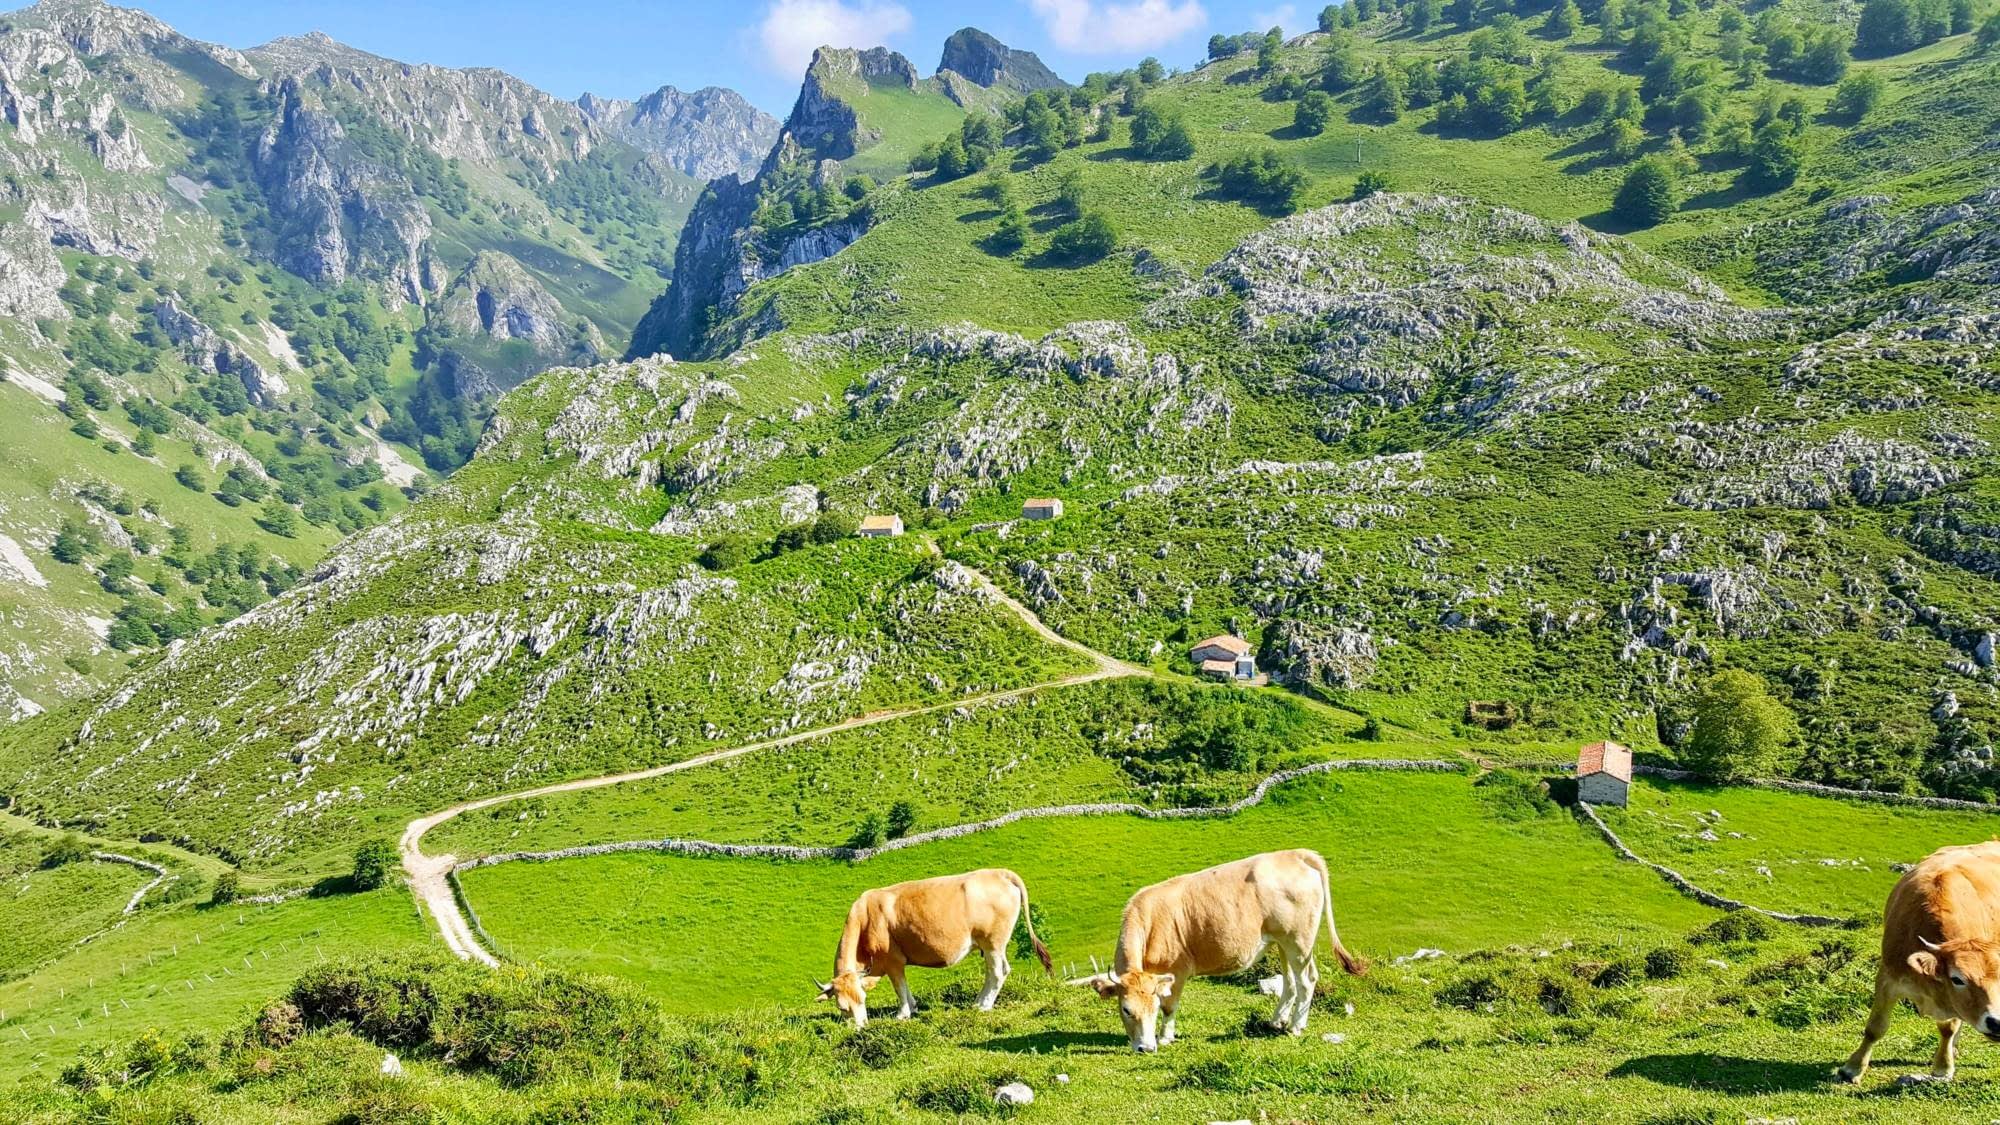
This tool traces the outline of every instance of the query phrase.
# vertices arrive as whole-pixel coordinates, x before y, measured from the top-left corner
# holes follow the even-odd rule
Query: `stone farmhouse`
[[[1061,517],[1064,511],[1062,499],[1057,498],[1030,498],[1023,503],[1022,518],[1029,520],[1053,520]]]
[[[1623,807],[1627,805],[1633,765],[1632,751],[1617,742],[1601,741],[1588,744],[1580,749],[1576,774],[1579,799],[1588,803]]]
[[[872,514],[863,518],[856,533],[861,537],[895,537],[904,534],[904,525],[899,515],[891,514]]]
[[[1220,634],[1197,643],[1190,651],[1190,658],[1203,676],[1222,680],[1243,679],[1254,679],[1257,675],[1254,658],[1248,643],[1241,638],[1228,634]]]

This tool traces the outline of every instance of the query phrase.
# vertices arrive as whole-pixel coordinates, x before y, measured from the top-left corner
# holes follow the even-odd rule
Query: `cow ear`
[[[1092,986],[1102,998],[1110,999],[1120,995],[1124,989],[1122,981],[1107,974],[1093,978],[1090,982]]]
[[[1918,951],[1909,955],[1907,963],[1912,970],[1921,976],[1934,977],[1938,975],[1940,965],[1935,955],[1926,951]]]
[[[1161,990],[1170,990],[1174,987],[1177,977],[1171,973],[1159,974],[1156,978],[1157,987]]]
[[[874,976],[864,976],[859,979],[859,987],[864,993],[873,989],[879,982],[882,978],[879,974]]]

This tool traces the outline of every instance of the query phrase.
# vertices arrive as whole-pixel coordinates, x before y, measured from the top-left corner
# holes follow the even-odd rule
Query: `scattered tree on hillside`
[[[210,901],[211,905],[225,905],[236,902],[240,895],[240,873],[234,868],[223,872],[218,876],[211,890]]]
[[[1058,178],[1054,202],[1058,209],[1072,216],[1082,215],[1085,199],[1085,184],[1082,170],[1078,167],[1072,166],[1064,169]]]
[[[1564,0],[1551,10],[1543,25],[1543,33],[1551,39],[1562,40],[1573,37],[1583,25],[1583,15],[1574,0]]]
[[[1386,174],[1372,169],[1361,172],[1350,196],[1350,202],[1359,202],[1377,194],[1392,191],[1392,185]]]
[[[907,835],[914,827],[918,818],[917,810],[914,804],[906,799],[899,799],[890,806],[885,819],[885,831],[888,839],[899,839]]]
[[[1628,173],[1614,199],[1613,213],[1624,222],[1641,228],[1654,226],[1670,217],[1678,207],[1675,171],[1668,161],[1659,157],[1650,157],[1637,163]]]
[[[1440,19],[1440,0],[1413,0],[1405,17],[1414,33],[1421,35],[1429,31]]]
[[[1261,74],[1269,75],[1275,71],[1280,61],[1283,38],[1281,28],[1273,27],[1265,35],[1258,46],[1257,67]]]
[[[1976,40],[1977,48],[1983,52],[1991,52],[2000,47],[2000,9],[1989,14],[1980,25]]]
[[[1829,106],[1833,114],[1850,122],[1859,122],[1878,104],[1886,93],[1887,83],[1878,70],[1864,70],[1850,74],[1841,81]]]
[[[351,878],[352,887],[358,891],[372,891],[385,885],[397,861],[397,854],[393,845],[384,840],[373,840],[360,845],[354,854]]]
[[[1366,75],[1365,64],[1351,36],[1344,32],[1335,32],[1321,57],[1320,82],[1325,90],[1335,93],[1342,92],[1360,83]]]
[[[1149,56],[1141,60],[1136,71],[1136,76],[1141,84],[1148,86],[1157,84],[1165,78],[1166,74],[1165,69],[1157,58]]]
[[[1362,107],[1369,117],[1379,122],[1388,123],[1398,120],[1407,107],[1408,102],[1404,72],[1386,60],[1377,63],[1363,97]]]
[[[46,870],[89,860],[91,848],[76,832],[67,832],[51,840],[44,845],[39,865]]]
[[[1954,21],[1951,0],[1866,0],[1856,30],[1855,54],[1868,57],[1898,54],[1936,41],[1951,33]],[[1968,11],[1965,22],[1971,22]]]
[[[1133,118],[1131,129],[1131,147],[1136,154],[1148,160],[1182,160],[1193,155],[1195,145],[1180,109],[1160,104],[1150,99],[1140,105]]]
[[[1770,695],[1760,677],[1741,669],[1724,669],[1708,679],[1692,701],[1693,726],[1687,740],[1678,753],[1683,765],[1708,777],[1727,779],[1770,776],[1784,770],[1796,748],[1799,736],[1797,720],[1785,705]]]
[[[1116,228],[1106,214],[1100,211],[1091,211],[1056,230],[1051,238],[1049,253],[1055,258],[1079,264],[1100,260],[1115,249],[1117,241]]]
[[[1331,97],[1323,91],[1313,90],[1301,97],[1295,108],[1294,126],[1297,131],[1305,135],[1316,136],[1324,132],[1334,113],[1334,104]]]
[[[1238,154],[1219,163],[1210,171],[1223,195],[1288,212],[1295,209],[1306,182],[1305,174],[1299,167],[1274,149],[1266,149],[1256,154]]]
[[[1767,187],[1781,187],[1792,183],[1803,163],[1804,145],[1800,130],[1788,120],[1778,118],[1767,123],[1756,131],[1750,157],[1750,176]]]
[[[1323,33],[1330,33],[1340,26],[1341,12],[1341,5],[1329,4],[1320,9],[1317,19],[1317,30]]]

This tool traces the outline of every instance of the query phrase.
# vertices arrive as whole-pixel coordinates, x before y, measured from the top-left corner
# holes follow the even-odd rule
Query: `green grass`
[[[1160,822],[1121,817],[1034,821],[885,855],[864,864],[748,862],[633,854],[474,869],[461,879],[486,928],[508,955],[625,977],[648,987],[671,1011],[710,1012],[745,1006],[790,1005],[805,995],[792,983],[824,968],[849,903],[865,887],[983,866],[1009,866],[1024,875],[1058,961],[1080,963],[1108,956],[1124,901],[1137,887],[1169,875],[1263,850],[1312,846],[1328,857],[1343,939],[1356,951],[1382,959],[1432,945],[1456,952],[1489,945],[1560,944],[1564,939],[1646,941],[1696,923],[1705,912],[1641,869],[1616,863],[1602,844],[1551,805],[1524,821],[1501,821],[1463,776],[1364,773],[1305,780],[1280,789],[1267,803],[1227,820]],[[921,998],[976,968],[922,975],[912,983]],[[725,933],[732,953],[725,958],[709,954]],[[1607,900],[1620,904],[1615,915],[1595,906]]]
[[[1990,814],[1896,806],[1863,801],[1811,798],[1781,791],[1671,783],[1641,778],[1634,782],[1628,809],[1600,809],[1607,822],[1639,855],[1675,869],[1707,889],[1766,908],[1857,918],[1873,925],[1900,874],[1891,865],[1913,864],[1941,846],[1974,843],[1991,838],[1998,826]]]

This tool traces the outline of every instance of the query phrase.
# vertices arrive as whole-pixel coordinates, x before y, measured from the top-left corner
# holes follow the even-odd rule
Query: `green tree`
[[[990,250],[1002,256],[1013,255],[1025,246],[1032,230],[1028,217],[1018,206],[1003,213],[995,230],[989,237],[987,244]]]
[[[1802,136],[1797,127],[1782,117],[1767,123],[1757,130],[1750,155],[1750,174],[1764,185],[1778,187],[1790,184],[1796,177],[1803,163],[1804,147]]]
[[[1328,4],[1321,9],[1317,18],[1317,30],[1323,33],[1330,33],[1340,26],[1340,5]]]
[[[1573,37],[1583,25],[1583,15],[1574,0],[1562,0],[1562,2],[1551,10],[1544,22],[1543,33],[1551,39],[1561,40]]]
[[[1056,205],[1062,210],[1072,215],[1081,215],[1085,200],[1085,187],[1083,174],[1080,168],[1072,166],[1063,171],[1058,177],[1055,198]]]
[[[58,532],[50,548],[51,554],[57,561],[69,564],[79,564],[99,550],[99,546],[95,531],[88,525],[73,518],[65,518],[60,525]]]
[[[1079,264],[1095,261],[1109,254],[1117,246],[1117,231],[1109,217],[1101,211],[1090,211],[1055,231],[1051,238],[1049,253],[1056,258]]]
[[[39,865],[46,870],[89,860],[91,848],[76,832],[67,832],[44,845]]]
[[[813,523],[810,535],[812,542],[820,544],[828,544],[852,537],[858,529],[858,521],[851,516],[836,511],[827,511],[820,514]]]
[[[1260,73],[1267,75],[1274,72],[1280,61],[1283,38],[1281,28],[1273,27],[1265,35],[1259,45],[1257,59],[1257,67]]]
[[[877,847],[884,842],[886,830],[881,814],[870,812],[865,815],[857,825],[848,842],[848,846],[857,849],[868,849]]]
[[[1620,0],[1603,0],[1597,14],[1597,22],[1600,30],[1599,41],[1601,45],[1613,47],[1620,46],[1624,43],[1624,7]]]
[[[1178,108],[1160,104],[1149,98],[1134,114],[1131,130],[1131,146],[1135,153],[1147,160],[1177,160],[1189,158],[1194,152],[1192,137]]]
[[[915,805],[907,799],[900,799],[891,804],[885,819],[885,831],[888,839],[899,839],[907,835],[914,827],[918,818],[918,813]]]
[[[267,532],[281,537],[292,538],[297,534],[297,515],[293,508],[278,497],[273,497],[265,503],[256,521]]]
[[[1726,669],[1707,679],[1692,702],[1693,728],[1678,754],[1684,766],[1708,777],[1728,779],[1771,776],[1787,768],[1799,742],[1799,727],[1790,709],[1770,695],[1762,679],[1742,669]]]
[[[1363,97],[1363,108],[1373,120],[1385,123],[1397,121],[1408,106],[1404,70],[1385,61],[1377,62]]]
[[[1440,20],[1440,0],[1414,0],[1408,9],[1407,18],[1412,31],[1419,35],[1425,34]]]
[[[234,869],[224,871],[218,876],[211,890],[210,902],[214,905],[225,905],[235,902],[240,896],[240,873]]]
[[[1872,69],[1853,72],[1841,81],[1830,104],[1830,108],[1834,114],[1851,122],[1858,122],[1879,104],[1886,92],[1887,84],[1880,72]]]
[[[1334,104],[1331,97],[1323,91],[1314,90],[1307,93],[1299,100],[1295,108],[1294,128],[1302,134],[1316,136],[1324,132],[1334,113]]]
[[[1372,169],[1363,171],[1358,177],[1354,188],[1350,196],[1350,201],[1357,202],[1364,200],[1374,195],[1392,190],[1392,185],[1386,174]]]
[[[354,853],[351,880],[353,888],[358,891],[371,891],[385,886],[397,862],[397,854],[394,846],[386,840],[374,840],[361,844]]]
[[[1334,35],[1322,56],[1320,78],[1322,86],[1330,92],[1339,93],[1359,84],[1367,74],[1366,65],[1350,34],[1341,31]]]
[[[1982,52],[1991,52],[2000,47],[2000,9],[1988,14],[1980,25],[1976,38],[1977,48]]]
[[[1669,162],[1659,157],[1649,157],[1636,164],[1628,173],[1616,195],[1612,210],[1619,219],[1635,227],[1651,227],[1669,218],[1678,207],[1675,173]]]
[[[1137,68],[1136,75],[1140,83],[1149,86],[1157,84],[1165,78],[1165,70],[1160,61],[1156,58],[1150,56],[1141,60]]]

